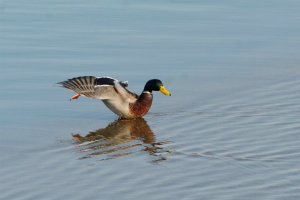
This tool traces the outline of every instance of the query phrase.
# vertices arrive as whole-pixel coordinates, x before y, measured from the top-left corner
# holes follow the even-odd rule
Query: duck
[[[141,94],[139,95],[127,89],[128,85],[128,81],[120,81],[116,79],[109,77],[82,76],[81,76],[57,83],[62,87],[76,93],[78,93],[69,99],[71,100],[77,99],[81,96],[93,99],[98,99],[102,101],[112,112],[119,116],[121,120],[129,120],[138,118],[142,117],[147,114],[152,104],[153,98],[152,91],[159,91],[167,96],[171,96],[171,93],[167,90],[165,88],[161,80],[157,79],[152,79],[147,81]]]

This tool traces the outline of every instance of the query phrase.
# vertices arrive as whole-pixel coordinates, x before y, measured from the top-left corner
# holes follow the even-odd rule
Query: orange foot
[[[132,119],[128,118],[124,118],[122,117],[118,119],[121,121],[127,121],[136,120],[136,118],[130,118]]]
[[[77,98],[81,95],[79,94],[78,94],[74,95],[74,96],[70,98],[70,101],[74,99],[79,99]]]

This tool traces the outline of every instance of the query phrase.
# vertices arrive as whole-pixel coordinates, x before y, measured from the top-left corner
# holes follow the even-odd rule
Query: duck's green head
[[[151,79],[153,80],[149,80],[146,84],[144,88],[144,92],[149,92],[151,93],[153,91],[159,91],[166,95],[171,96],[171,93],[167,91],[160,80],[156,79]]]

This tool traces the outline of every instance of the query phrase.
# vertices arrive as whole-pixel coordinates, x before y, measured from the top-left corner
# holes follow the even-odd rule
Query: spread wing
[[[75,92],[83,96],[94,99],[109,100],[107,99],[113,100],[122,101],[126,100],[133,101],[137,99],[138,97],[139,96],[125,88],[128,86],[128,81],[119,81],[113,78],[107,77],[82,76],[84,77],[79,77],[71,79],[58,83],[59,84],[63,87],[67,89]]]

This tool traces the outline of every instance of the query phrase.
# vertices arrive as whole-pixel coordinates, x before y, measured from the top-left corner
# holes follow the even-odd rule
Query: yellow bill
[[[161,86],[159,91],[166,95],[171,96],[171,93],[165,89],[165,87],[163,85]]]

